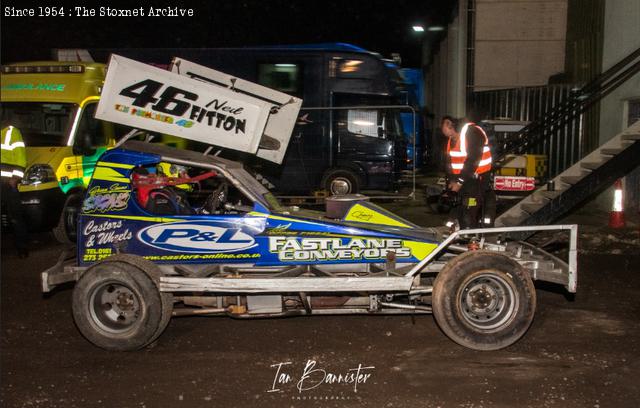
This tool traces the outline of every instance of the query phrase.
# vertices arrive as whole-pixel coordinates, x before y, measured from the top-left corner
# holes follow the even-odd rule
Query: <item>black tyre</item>
[[[88,269],[77,282],[73,294],[73,317],[78,328],[85,338],[97,346],[109,350],[125,351],[139,349],[152,342],[166,326],[162,297],[154,280],[143,270],[136,266],[122,260],[109,259],[98,263]]]
[[[360,181],[358,176],[350,170],[344,169],[330,169],[324,176],[322,180],[322,187],[331,195],[338,195],[355,194],[360,191]]]
[[[68,244],[75,244],[77,236],[77,220],[81,209],[83,197],[83,193],[73,193],[67,197],[58,223],[52,231],[55,238],[58,242]]]
[[[160,278],[163,274],[159,267],[152,262],[138,256],[127,254],[118,254],[109,258],[109,261],[121,261],[129,264],[137,268],[145,273],[151,278],[157,289],[159,291]],[[172,294],[167,292],[159,292],[160,294],[162,310],[162,315],[160,323],[149,344],[155,341],[164,331],[167,327],[172,316],[174,299]]]
[[[532,280],[523,268],[516,262],[504,255],[485,251],[474,251],[460,255],[446,265],[436,278],[433,289],[433,314],[438,324],[445,334],[458,344],[476,350],[496,350],[509,346],[521,338],[529,327],[533,319],[536,307],[536,295]]]

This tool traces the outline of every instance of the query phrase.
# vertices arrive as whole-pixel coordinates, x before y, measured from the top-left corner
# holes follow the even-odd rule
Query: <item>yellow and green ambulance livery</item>
[[[22,183],[19,187],[21,198],[32,230],[53,230],[57,239],[63,241],[75,241],[76,215],[97,160],[107,148],[114,145],[116,134],[124,130],[113,124],[97,120],[94,115],[105,76],[105,64],[78,62],[46,62],[20,63],[2,66],[1,86],[2,114],[2,126],[12,125],[21,131],[27,151],[27,166]]]

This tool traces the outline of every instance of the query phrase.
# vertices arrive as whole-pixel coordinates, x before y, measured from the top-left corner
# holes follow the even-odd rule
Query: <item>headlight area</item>
[[[56,181],[55,173],[51,166],[47,164],[34,164],[27,169],[22,180],[22,184],[27,185],[33,185],[33,186],[49,182]]]

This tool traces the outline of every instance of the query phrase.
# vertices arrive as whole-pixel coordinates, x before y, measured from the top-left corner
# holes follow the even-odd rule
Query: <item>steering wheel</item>
[[[207,198],[203,204],[199,212],[202,214],[211,214],[215,213],[218,209],[223,207],[227,200],[228,194],[228,182],[223,181]]]

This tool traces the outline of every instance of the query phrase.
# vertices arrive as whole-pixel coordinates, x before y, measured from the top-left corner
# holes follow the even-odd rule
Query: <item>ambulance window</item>
[[[71,122],[71,118],[75,111],[72,104],[58,103],[42,103],[28,102],[24,103],[2,102],[1,108],[2,126],[12,125],[20,130],[26,146],[32,147],[53,146],[64,146],[67,142],[68,128]]]
[[[302,87],[302,68],[301,64],[289,63],[262,63],[258,65],[258,83],[273,89],[295,96],[302,97],[303,90]]]
[[[97,103],[93,103],[85,106],[76,134],[76,143],[87,144],[92,147],[103,146],[107,144],[107,136],[103,122],[95,118],[95,114],[97,106]]]

